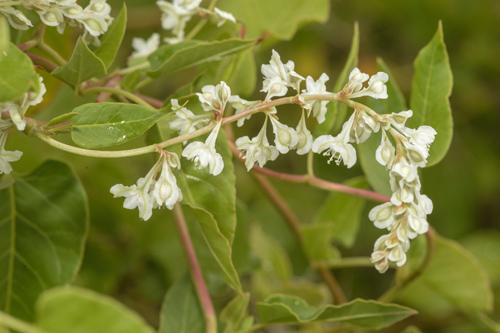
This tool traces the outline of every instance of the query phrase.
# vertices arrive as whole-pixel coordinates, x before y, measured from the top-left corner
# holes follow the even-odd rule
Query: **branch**
[[[210,295],[203,276],[189,232],[183,212],[180,204],[175,204],[174,211],[176,226],[180,237],[181,243],[187,257],[191,273],[192,280],[195,286],[198,297],[205,319],[205,333],[217,333],[217,323],[216,316]]]

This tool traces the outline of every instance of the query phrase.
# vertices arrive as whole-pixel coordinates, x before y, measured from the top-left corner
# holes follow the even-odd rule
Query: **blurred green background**
[[[497,295],[500,300],[500,138],[500,22],[500,0],[421,0],[347,1],[333,0],[330,18],[325,24],[305,24],[290,41],[267,40],[256,50],[257,68],[268,59],[271,47],[279,50],[284,59],[294,59],[298,73],[317,77],[324,71],[334,80],[341,69],[349,51],[354,21],[359,22],[361,37],[359,67],[369,74],[376,71],[376,58],[381,57],[387,62],[407,97],[411,86],[412,64],[419,50],[430,40],[436,29],[438,21],[442,20],[454,78],[454,87],[451,103],[454,119],[454,140],[447,156],[439,165],[423,170],[423,191],[433,199],[435,209],[429,221],[440,234],[458,241],[473,252],[486,267]],[[103,161],[64,155],[28,138],[17,136],[15,145],[21,145],[26,154],[16,166],[19,172],[29,171],[43,159],[51,157],[69,161],[81,177],[87,190],[91,207],[91,231],[84,262],[77,283],[114,296],[139,312],[154,325],[165,292],[173,281],[185,272],[181,250],[168,212],[164,211],[146,223],[140,222],[135,211],[121,209],[121,200],[113,200],[108,189],[115,183],[129,184],[147,171],[152,162],[151,157],[140,157],[127,160]],[[262,255],[251,250],[252,242],[248,236],[250,228],[254,237],[262,237],[251,225],[258,225],[272,244],[283,248],[295,276],[308,276],[305,261],[284,222],[249,176],[238,166],[238,195],[240,200],[239,225],[234,258],[243,276],[259,265]],[[338,275],[349,296],[378,297],[391,281],[390,274],[380,275],[372,268],[338,270]],[[130,37],[147,35],[160,28],[160,15],[153,1],[125,1],[129,7],[129,28],[125,45],[130,45]],[[275,183],[305,223],[312,221],[327,193],[302,186]],[[434,317],[419,317],[413,320],[426,332],[483,332],[457,313]],[[368,204],[361,218],[361,227],[354,248],[340,249],[349,255],[368,256],[378,232],[369,222],[367,213],[372,204]],[[363,173],[359,167],[350,170],[328,165],[318,158],[317,165],[319,175],[339,182]],[[48,106],[53,113],[69,112],[69,106],[85,101],[67,91],[56,96],[52,95]],[[158,97],[166,97],[188,78],[163,78],[146,89]],[[215,274],[215,269],[208,264],[205,270],[217,303],[228,301],[227,291]],[[305,160],[294,155],[282,158],[270,167],[297,173],[303,172]],[[263,293],[268,290],[308,289],[308,284],[297,277],[293,284],[253,286]],[[72,43],[55,36],[54,40],[70,52]],[[123,60],[130,51],[125,49],[122,54]],[[200,256],[208,256],[200,246]],[[500,306],[497,300],[496,308],[498,319]],[[257,75],[257,91],[261,87]],[[112,4],[118,9],[119,0]],[[316,294],[323,297],[320,289]],[[246,128],[245,134],[253,131]]]

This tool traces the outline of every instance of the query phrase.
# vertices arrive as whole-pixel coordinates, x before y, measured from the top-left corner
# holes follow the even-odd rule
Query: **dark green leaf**
[[[72,118],[73,125],[71,134],[73,141],[82,147],[91,148],[99,148],[122,144],[142,135],[158,121],[164,114],[154,109],[139,105],[122,103],[90,103],[77,107],[72,112],[77,114]]]
[[[113,22],[106,33],[101,39],[101,44],[95,52],[96,55],[101,59],[104,64],[106,69],[110,68],[117,54],[123,40],[125,34],[127,22],[127,8],[124,2],[118,15],[114,18]]]
[[[222,155],[224,162],[224,171],[216,177],[211,175],[205,170],[197,170],[191,162],[183,162],[183,171],[179,176],[179,185],[182,190],[184,198],[182,203],[192,209],[193,216],[200,225],[206,242],[211,252],[221,269],[228,284],[236,290],[240,291],[241,287],[238,275],[232,260],[232,246],[236,225],[236,199],[235,178],[232,157],[224,134],[221,130],[217,143],[217,152]]]
[[[274,295],[267,298],[265,302],[261,302],[257,304],[257,311],[262,322],[268,324],[304,324],[317,321],[326,321],[346,324],[365,329],[380,329],[389,326],[410,316],[417,312],[409,308],[393,304],[357,299],[341,305],[326,305],[319,307],[314,307],[310,305],[301,298],[284,295]]]
[[[250,38],[258,38],[263,34],[268,33],[279,39],[291,39],[302,24],[308,22],[325,22],[328,18],[330,12],[328,0],[254,0],[250,1],[246,0],[224,0],[219,2],[218,6],[232,13],[237,19],[242,21],[245,25],[246,35]]]
[[[20,98],[25,93],[26,93],[31,86],[35,81],[35,72],[31,60],[13,44],[9,44],[8,49],[0,54],[0,103],[3,102],[14,101]]]
[[[163,74],[172,73],[213,61],[218,61],[228,56],[248,49],[255,45],[255,42],[251,40],[227,39],[227,40],[207,42],[205,41],[189,41],[181,44],[173,45],[165,45],[161,47],[149,57],[152,72],[160,72]]]
[[[194,289],[190,281],[188,275],[186,277],[178,281],[170,287],[164,299],[161,312],[159,333],[205,333],[204,317]]]
[[[338,131],[346,118],[347,110],[347,106],[337,102],[332,102],[328,104],[328,111],[326,114],[325,121],[314,128],[314,135],[316,136],[322,134]],[[343,88],[348,81],[349,73],[358,65],[359,41],[359,27],[357,23],[355,23],[353,33],[351,48],[345,64],[335,83],[333,92],[336,92]]]
[[[430,149],[429,166],[438,163],[445,155],[451,143],[453,131],[453,123],[449,98],[452,92],[453,80],[447,52],[441,23],[439,23],[438,29],[432,40],[421,50],[414,63],[414,75],[412,84],[411,107],[414,113],[413,117],[409,121],[409,125],[414,126],[426,125],[431,126],[437,131],[436,139]]]
[[[48,288],[70,282],[74,277],[81,263],[87,230],[88,217],[85,193],[80,183],[69,167],[60,162],[48,161],[26,177],[18,178],[12,186],[0,192],[0,305],[2,310],[21,318],[31,319],[33,312],[33,306],[39,294]]]
[[[94,333],[98,332],[115,333],[154,333],[153,329],[147,325],[143,319],[120,303],[107,296],[101,295],[89,290],[73,287],[62,287],[47,291],[42,295],[37,303],[37,325],[43,332],[58,333]]]
[[[97,77],[98,78],[106,74],[106,67],[102,60],[90,49],[84,41],[80,38],[76,45],[72,55],[67,64],[54,70],[53,75],[62,80],[71,86],[76,87],[82,82],[91,78]]]

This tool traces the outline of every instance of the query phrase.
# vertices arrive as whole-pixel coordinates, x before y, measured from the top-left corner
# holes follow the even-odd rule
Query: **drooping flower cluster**
[[[429,227],[426,217],[433,211],[433,204],[429,197],[421,193],[421,183],[417,169],[426,166],[429,153],[429,148],[437,133],[431,126],[421,126],[416,129],[405,127],[406,120],[412,116],[412,110],[393,114],[383,116],[382,137],[381,142],[376,151],[376,160],[389,171],[392,194],[390,202],[376,206],[370,212],[369,217],[374,223],[377,228],[389,230],[387,234],[380,237],[375,243],[372,261],[379,272],[385,272],[388,268],[390,263],[394,263],[398,266],[404,265],[406,261],[406,254],[410,245],[410,240],[428,231]]]
[[[0,174],[8,174],[12,172],[12,167],[10,166],[10,162],[14,162],[20,159],[23,153],[19,151],[10,151],[6,150],[5,146],[8,135],[7,131],[14,125],[19,131],[24,131],[26,127],[26,121],[24,117],[25,113],[30,107],[41,103],[46,90],[42,77],[38,77],[31,89],[22,96],[19,100],[15,101],[0,103]]]
[[[184,40],[185,36],[185,28],[188,21],[190,21],[193,16],[198,15],[211,15],[216,21],[218,26],[223,25],[226,21],[237,22],[233,15],[229,13],[216,8],[213,10],[205,9],[200,7],[202,0],[177,0],[165,1],[161,0],[156,3],[162,12],[162,28],[171,32],[174,37],[165,38],[165,42],[172,44],[178,43]]]
[[[59,32],[63,32],[67,24],[82,26],[88,34],[94,37],[98,37],[107,31],[112,21],[110,14],[111,8],[105,0],[90,0],[90,2],[84,9],[79,5],[76,0],[19,0],[17,1],[8,1],[4,4],[0,3],[0,13],[6,17],[12,27],[21,30],[26,30],[33,26],[32,22],[25,14],[22,10],[27,10],[36,12],[43,23],[48,26],[56,27]]]
[[[146,221],[150,219],[152,215],[153,209],[158,209],[164,207],[172,209],[176,203],[182,200],[182,194],[172,169],[180,169],[180,161],[177,155],[171,152],[161,151],[159,159],[145,177],[139,178],[136,184],[129,186],[125,186],[121,184],[114,185],[110,190],[115,198],[120,197],[125,198],[123,207],[127,209],[138,209],[140,218]]]

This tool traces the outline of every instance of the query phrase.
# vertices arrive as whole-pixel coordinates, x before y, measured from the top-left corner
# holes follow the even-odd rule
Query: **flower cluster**
[[[31,89],[22,96],[19,100],[15,101],[0,103],[0,174],[8,174],[12,172],[12,167],[10,166],[10,162],[14,162],[20,159],[23,153],[19,151],[9,151],[5,149],[6,140],[8,135],[7,131],[14,125],[19,131],[24,131],[26,127],[26,121],[24,116],[29,107],[39,104],[42,100],[46,90],[42,77],[38,77]],[[2,118],[6,116],[6,120]]]
[[[135,185],[125,186],[121,184],[114,185],[109,191],[116,197],[125,197],[123,207],[127,209],[138,209],[140,218],[146,221],[151,218],[153,209],[160,208],[164,206],[171,210],[176,203],[182,200],[182,193],[178,185],[172,169],[176,169],[180,168],[180,160],[176,154],[161,150],[159,159],[145,177],[139,178]]]
[[[62,33],[64,31],[66,24],[82,26],[88,34],[94,37],[98,37],[107,31],[112,19],[110,15],[111,8],[105,0],[91,0],[89,4],[84,8],[79,5],[76,0],[21,0],[17,1],[8,1],[3,6],[0,1],[0,14],[4,14],[13,28],[25,30],[33,26],[32,22],[28,18],[21,9],[35,11],[43,23],[48,26],[57,27],[58,31]]]
[[[149,55],[155,52],[158,48],[160,44],[160,36],[158,33],[154,33],[147,39],[137,38],[133,38],[132,42],[132,46],[134,50],[132,54],[130,55],[129,60],[129,65],[133,65],[135,63],[141,62],[145,60]]]
[[[388,234],[381,236],[375,243],[372,261],[379,272],[385,272],[391,262],[401,267],[406,261],[406,253],[410,245],[410,240],[428,231],[429,227],[426,216],[432,212],[433,204],[429,197],[421,193],[421,183],[419,178],[418,169],[426,165],[429,154],[429,147],[432,143],[437,133],[431,126],[421,126],[416,129],[405,127],[406,120],[412,116],[412,110],[383,116],[382,138],[379,146],[376,151],[376,160],[389,171],[391,189],[393,193],[389,202],[374,207],[370,212],[369,217],[377,228],[389,230]]]
[[[233,15],[229,13],[216,8],[213,10],[205,9],[200,7],[202,0],[179,0],[165,1],[161,0],[156,3],[162,12],[162,28],[171,32],[174,37],[165,38],[165,42],[172,44],[178,43],[184,40],[185,36],[185,28],[188,21],[195,15],[201,15],[199,16],[209,15],[213,17],[216,21],[219,27],[227,21],[236,22],[236,20]]]

